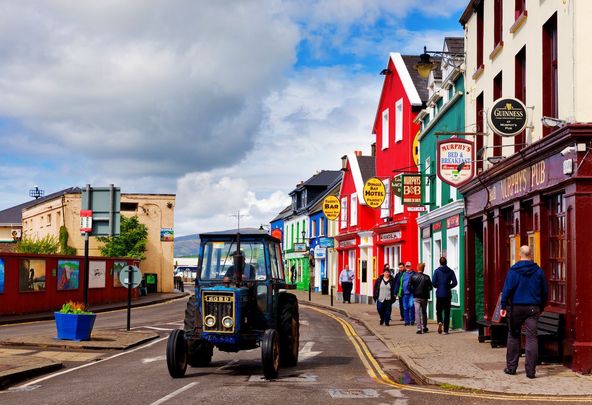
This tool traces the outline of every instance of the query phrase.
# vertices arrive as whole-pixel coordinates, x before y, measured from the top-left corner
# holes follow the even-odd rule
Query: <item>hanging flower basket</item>
[[[95,320],[96,314],[84,310],[84,306],[79,303],[68,302],[62,306],[62,310],[54,312],[58,339],[79,341],[84,340],[90,340],[91,335]]]

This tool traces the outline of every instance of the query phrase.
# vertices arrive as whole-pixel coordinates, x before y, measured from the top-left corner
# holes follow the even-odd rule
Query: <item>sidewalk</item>
[[[379,325],[376,305],[360,304],[343,304],[334,297],[334,306],[330,307],[330,296],[312,292],[312,300],[308,301],[308,291],[296,291],[300,304],[319,306],[332,309],[362,323],[390,349],[394,356],[398,358],[418,377],[428,384],[510,394],[523,394],[581,396],[592,395],[592,375],[584,375],[578,374],[559,364],[545,364],[537,366],[537,378],[531,380],[526,377],[524,369],[524,358],[521,357],[517,374],[513,376],[504,374],[506,348],[491,348],[490,343],[478,343],[477,332],[467,332],[459,330],[451,330],[449,335],[438,334],[435,320],[428,323],[429,333],[417,335],[415,326],[405,327],[399,319],[399,311],[393,308],[392,321],[389,327]]]
[[[55,330],[50,331],[46,334],[26,335],[14,337],[3,337],[0,328],[0,389],[17,382],[59,369],[63,366],[63,362],[81,362],[88,361],[98,358],[102,353],[85,352],[81,350],[124,350],[151,340],[159,336],[157,333],[108,329],[104,330],[98,329],[93,332],[90,341],[75,341],[59,340],[55,338]],[[175,292],[171,293],[153,294],[132,300],[132,307],[144,306],[168,301],[189,295],[188,292]],[[53,311],[35,314],[0,316],[0,325],[54,319]],[[103,305],[91,306],[90,310],[96,313],[119,309],[127,308],[127,301]]]

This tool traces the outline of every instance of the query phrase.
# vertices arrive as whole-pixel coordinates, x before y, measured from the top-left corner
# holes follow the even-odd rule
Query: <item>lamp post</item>
[[[447,66],[458,68],[464,63],[465,56],[464,53],[441,51],[428,51],[425,45],[424,47],[424,51],[419,57],[420,59],[418,63],[413,66],[418,72],[422,78],[427,78],[430,72],[434,69],[441,63],[443,63]],[[441,58],[440,60],[434,61],[431,60],[430,54]]]

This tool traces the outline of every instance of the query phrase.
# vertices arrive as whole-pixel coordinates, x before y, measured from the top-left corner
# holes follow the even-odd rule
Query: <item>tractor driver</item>
[[[228,268],[224,277],[223,282],[228,283],[226,282],[236,281],[236,276],[235,265],[243,264],[243,272],[242,279],[245,280],[254,279],[256,275],[255,268],[251,265],[245,263],[245,253],[241,250],[237,258],[237,251],[233,252],[232,256],[234,261],[234,264]]]

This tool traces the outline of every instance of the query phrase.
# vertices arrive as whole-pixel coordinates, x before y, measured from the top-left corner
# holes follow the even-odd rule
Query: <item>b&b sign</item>
[[[458,187],[468,182],[474,177],[475,171],[475,157],[474,143],[468,140],[457,138],[452,138],[439,141],[437,145],[437,175],[442,181],[454,187]]]
[[[420,205],[422,202],[422,196],[423,178],[422,174],[406,174],[402,176],[402,203],[405,205]]]

